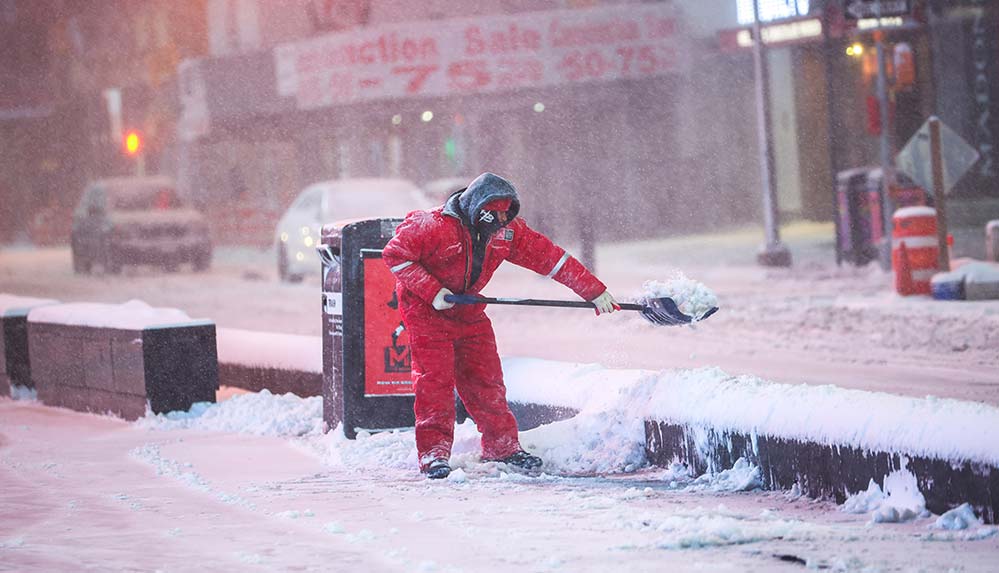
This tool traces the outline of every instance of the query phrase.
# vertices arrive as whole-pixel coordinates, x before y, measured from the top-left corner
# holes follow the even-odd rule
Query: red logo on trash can
[[[364,263],[364,319],[365,377],[365,395],[412,395],[411,368],[411,352],[408,333],[402,321],[395,289],[395,278],[380,258],[365,258]]]

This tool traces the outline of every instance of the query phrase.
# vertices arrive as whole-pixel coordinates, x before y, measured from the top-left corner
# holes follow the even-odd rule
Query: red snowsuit
[[[478,198],[471,209],[461,209],[458,192],[445,205],[431,211],[415,211],[407,216],[383,251],[383,259],[396,276],[401,313],[410,337],[412,356],[412,374],[415,392],[416,442],[422,471],[436,458],[450,458],[455,420],[454,389],[458,393],[481,433],[482,458],[486,460],[502,459],[520,450],[516,421],[507,405],[502,371],[494,334],[483,305],[459,305],[439,312],[431,304],[443,286],[458,294],[477,294],[484,288],[499,265],[506,260],[552,278],[568,287],[585,300],[592,300],[607,288],[579,262],[516,216],[520,204],[512,187],[508,187],[516,208],[509,211],[512,221],[491,236],[486,244],[479,277],[469,285],[473,269],[473,243],[469,219],[463,213],[496,198],[495,194]]]

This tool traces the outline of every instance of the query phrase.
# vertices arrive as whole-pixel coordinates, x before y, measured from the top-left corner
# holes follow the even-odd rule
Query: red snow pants
[[[416,440],[421,470],[425,470],[435,458],[450,458],[456,417],[454,394],[455,388],[481,433],[482,458],[486,460],[504,458],[520,450],[516,420],[509,409],[499,355],[491,322],[483,313],[480,320],[469,322],[450,320],[437,320],[431,325],[409,325],[415,398]]]

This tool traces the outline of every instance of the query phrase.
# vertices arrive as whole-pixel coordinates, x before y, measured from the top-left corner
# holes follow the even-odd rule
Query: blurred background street
[[[893,292],[890,274],[875,268],[837,267],[831,258],[828,224],[797,224],[789,227],[785,238],[799,259],[792,269],[767,269],[754,263],[760,229],[748,228],[731,232],[606,245],[596,251],[604,280],[622,299],[640,296],[643,280],[666,280],[679,271],[712,286],[723,310],[710,320],[693,327],[657,329],[630,312],[598,317],[588,310],[500,307],[490,308],[502,354],[602,364],[608,367],[653,369],[716,366],[732,374],[753,374],[775,382],[825,384],[918,396],[935,395],[999,404],[999,309],[994,302],[908,300]],[[68,300],[118,303],[135,298],[216,321],[219,327],[319,336],[322,329],[318,273],[295,285],[278,282],[271,249],[218,248],[214,268],[206,274],[186,270],[170,275],[142,267],[126,268],[123,275],[73,275],[68,248],[16,248],[0,251],[0,283],[9,291]],[[509,264],[501,269],[484,294],[497,296],[565,298],[564,287]]]

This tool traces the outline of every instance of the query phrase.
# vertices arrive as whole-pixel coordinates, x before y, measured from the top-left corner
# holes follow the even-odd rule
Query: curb
[[[994,524],[999,520],[999,468],[992,464],[966,460],[956,461],[907,454],[903,452],[870,451],[840,444],[825,444],[781,437],[733,432],[668,422],[647,420],[645,426],[647,458],[653,466],[667,467],[674,463],[686,464],[697,475],[729,468],[741,457],[759,467],[764,490],[788,490],[797,485],[803,494],[812,498],[834,499],[841,505],[851,493],[865,491],[871,478],[884,488],[885,477],[893,471],[905,470],[913,474],[931,512],[941,514],[967,501],[985,523]]]

